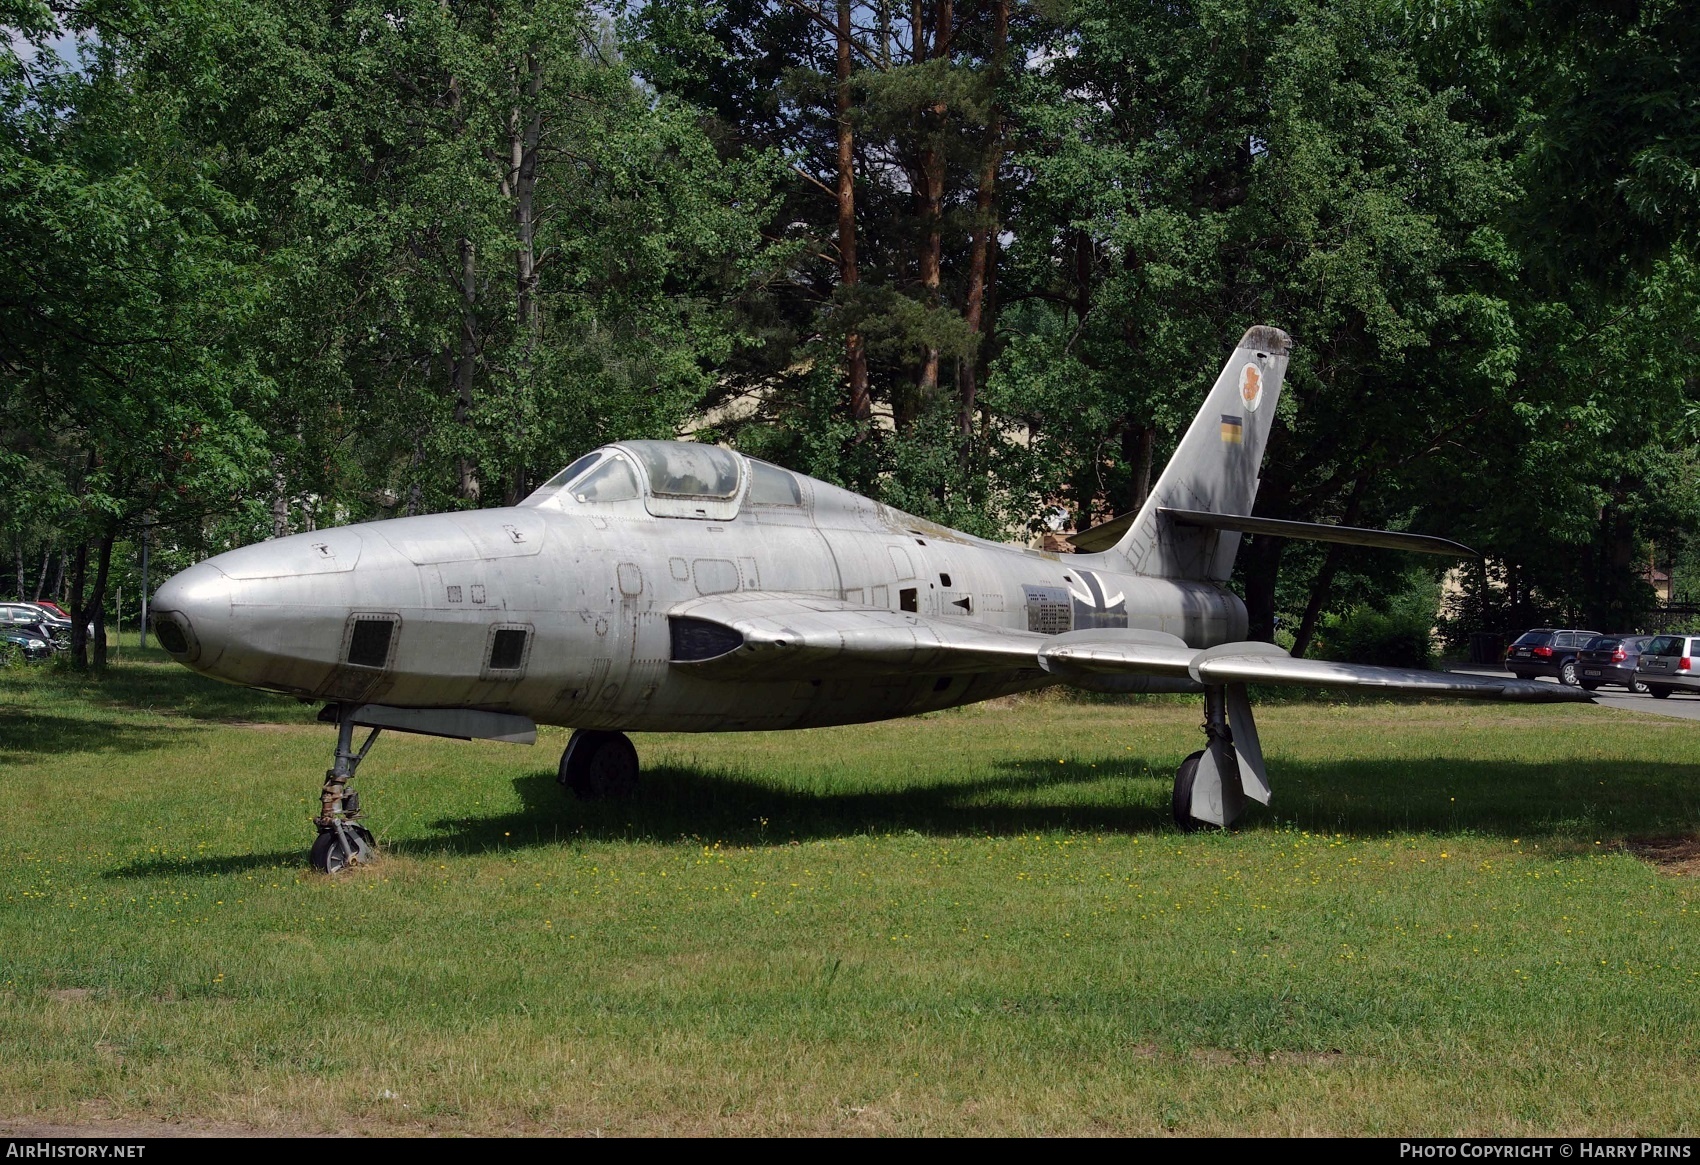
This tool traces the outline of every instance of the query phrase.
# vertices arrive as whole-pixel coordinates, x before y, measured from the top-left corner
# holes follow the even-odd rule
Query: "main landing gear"
[[[574,731],[561,758],[557,779],[564,789],[580,800],[590,800],[628,798],[636,793],[639,776],[639,761],[634,747],[624,733],[580,729]]]
[[[327,772],[321,795],[321,815],[313,821],[319,832],[310,852],[310,863],[323,873],[334,874],[351,866],[369,863],[375,856],[375,841],[371,833],[360,823],[359,794],[346,787],[382,730],[374,727],[357,752],[353,748],[354,723],[351,709],[332,705],[321,714],[321,719],[335,718],[338,725],[338,740],[333,767]]]
[[[1172,796],[1172,813],[1177,827],[1188,833],[1211,828],[1227,828],[1241,815],[1249,799],[1268,805],[1271,794],[1245,684],[1206,685],[1204,731],[1208,740],[1205,749],[1190,754],[1176,770]]]

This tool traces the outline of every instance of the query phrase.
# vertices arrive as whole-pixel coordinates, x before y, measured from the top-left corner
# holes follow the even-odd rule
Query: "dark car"
[[[0,627],[0,644],[18,649],[27,661],[39,661],[52,655],[54,650],[52,645],[45,637],[16,627]]]
[[[1693,692],[1700,688],[1700,669],[1694,668],[1694,658],[1700,655],[1700,638],[1678,633],[1655,636],[1643,649],[1637,666],[1637,678],[1644,682],[1655,698],[1667,698],[1677,689]]]
[[[1589,641],[1577,657],[1580,686],[1590,691],[1604,685],[1618,685],[1644,694],[1648,691],[1647,685],[1635,675],[1641,652],[1654,637],[1647,635],[1630,635],[1616,636],[1604,635]]]
[[[1520,679],[1550,676],[1569,686],[1578,686],[1577,658],[1584,646],[1601,634],[1595,631],[1568,629],[1536,628],[1528,631],[1516,640],[1506,652],[1505,667]]]

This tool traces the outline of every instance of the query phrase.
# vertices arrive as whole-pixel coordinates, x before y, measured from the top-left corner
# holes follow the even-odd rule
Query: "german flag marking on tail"
[[[1223,443],[1243,444],[1243,423],[1241,417],[1227,414],[1221,414],[1221,439]]]

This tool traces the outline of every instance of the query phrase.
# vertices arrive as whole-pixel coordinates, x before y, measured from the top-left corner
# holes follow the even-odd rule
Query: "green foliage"
[[[1151,7],[1094,0],[1032,5],[956,4],[941,36],[939,5],[854,0],[847,94],[858,279],[846,280],[839,247],[836,6],[790,0],[646,3],[609,11],[581,0],[52,5],[9,0],[0,15],[0,435],[0,543],[22,593],[63,572],[97,606],[103,545],[130,588],[141,520],[154,516],[158,577],[215,549],[317,525],[514,500],[578,452],[609,439],[693,432],[988,536],[1018,536],[1064,509],[1083,525],[1131,508],[1169,452],[1231,342],[1252,322],[1284,326],[1298,341],[1256,504],[1266,515],[1443,533],[1487,554],[1491,571],[1447,632],[1508,631],[1542,613],[1621,628],[1648,617],[1645,563],[1700,578],[1700,408],[1695,107],[1688,95],[1696,24],[1675,0],[1620,6],[1218,0]],[[1252,540],[1235,577],[1259,633],[1305,639],[1330,617],[1388,605],[1408,565],[1392,555]],[[866,354],[871,420],[850,415],[847,355],[853,334]]]
[[[1412,574],[1406,578],[1406,589],[1390,598],[1382,608],[1362,603],[1341,614],[1328,617],[1312,653],[1313,657],[1346,662],[1408,668],[1427,668],[1435,658],[1433,640],[1441,589],[1430,577]]]

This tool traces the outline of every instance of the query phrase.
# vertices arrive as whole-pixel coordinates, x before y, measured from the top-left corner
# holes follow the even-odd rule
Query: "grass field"
[[[372,1132],[1693,1134],[1700,1129],[1700,884],[1629,840],[1692,835],[1700,816],[1693,723],[1595,708],[1298,703],[1259,710],[1277,801],[1231,835],[1181,836],[1166,822],[1170,771],[1201,739],[1193,700],[1114,705],[1039,698],[869,727],[741,736],[636,738],[648,772],[645,799],[619,806],[568,803],[553,782],[564,733],[546,729],[536,749],[391,736],[380,740],[357,783],[386,854],[381,864],[332,881],[306,870],[304,853],[333,734],[300,705],[216,686],[133,649],[100,681],[38,667],[0,675],[0,1129],[72,1125]]]

